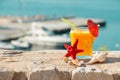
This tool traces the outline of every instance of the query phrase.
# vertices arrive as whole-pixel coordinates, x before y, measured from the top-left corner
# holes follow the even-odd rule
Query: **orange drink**
[[[62,20],[70,25],[71,25],[71,26],[73,30],[70,31],[71,45],[72,46],[74,46],[74,44],[76,41],[77,39],[78,41],[77,45],[77,49],[85,50],[83,51],[85,52],[81,52],[74,55],[76,55],[76,58],[85,59],[86,58],[90,58],[92,55],[92,48],[93,42],[96,37],[98,37],[98,25],[96,23],[89,19],[87,20],[87,24],[88,28],[86,29],[78,29],[78,27],[76,27],[76,25],[69,21],[63,18],[61,18]]]
[[[78,43],[77,48],[79,49],[83,49],[84,51],[85,52],[77,53],[76,58],[89,58],[92,54],[92,48],[93,42],[95,38],[89,31],[88,29],[83,29],[85,30],[81,29],[83,30],[77,29],[73,30],[70,31],[71,44],[72,46],[75,42],[77,38],[78,39]]]

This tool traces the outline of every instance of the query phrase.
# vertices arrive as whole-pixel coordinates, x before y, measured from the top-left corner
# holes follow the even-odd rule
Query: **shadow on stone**
[[[114,57],[107,57],[106,59],[106,63],[109,63],[120,62],[120,58]]]
[[[28,80],[26,75],[25,72],[16,72],[15,71],[14,76],[12,80]]]

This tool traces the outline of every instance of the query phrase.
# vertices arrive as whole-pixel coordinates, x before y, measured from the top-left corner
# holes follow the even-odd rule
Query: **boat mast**
[[[22,0],[18,0],[19,2],[19,16],[21,16],[21,12],[22,6]]]

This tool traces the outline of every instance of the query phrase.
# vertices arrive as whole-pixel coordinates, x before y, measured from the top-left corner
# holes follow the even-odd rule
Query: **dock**
[[[71,27],[71,26],[59,19],[60,20],[54,20],[46,21],[38,22],[34,22],[35,26],[41,26],[47,29],[48,30],[52,31],[56,33],[60,33],[70,31]],[[88,18],[68,18],[70,19],[66,19],[68,20],[75,24],[77,27],[87,27],[87,20],[90,19],[94,21],[96,23],[100,25],[100,27],[105,26],[106,23],[105,20],[100,19]]]
[[[19,17],[10,18],[8,17],[0,17],[0,34],[1,38],[0,36],[0,41],[5,40],[9,40],[17,38],[21,36],[24,36],[26,31],[27,31],[31,28],[32,24],[35,24],[35,26],[40,26],[44,27],[44,29],[54,32],[56,34],[69,32],[71,28],[70,25],[69,25],[64,22],[60,20],[62,19],[52,20],[39,21],[35,22],[37,21],[33,21],[31,22],[27,21],[24,23],[19,22]],[[88,18],[75,18],[71,17],[73,18],[68,18],[68,20],[75,24],[75,25],[79,27],[83,27],[87,26],[87,22]],[[106,24],[105,20],[97,19],[90,18],[93,20],[93,21],[102,26],[104,26]]]
[[[3,23],[5,24],[0,24],[0,41],[2,41],[14,39],[18,38],[25,35],[26,31],[28,30],[31,25],[30,23]]]

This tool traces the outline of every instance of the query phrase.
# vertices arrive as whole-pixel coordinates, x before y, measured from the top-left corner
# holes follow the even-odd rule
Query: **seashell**
[[[78,64],[79,67],[83,66],[81,67],[83,67],[87,66],[84,64],[84,61],[80,61]]]
[[[100,51],[102,52],[95,52],[95,55],[94,53],[91,59],[87,64],[93,64],[97,62],[104,62],[106,58],[106,57],[108,54],[108,52],[104,52]]]
[[[64,62],[68,63],[68,61],[69,61],[67,57],[63,57]]]

